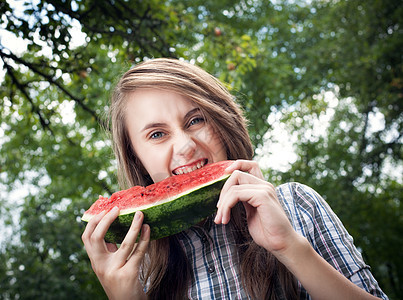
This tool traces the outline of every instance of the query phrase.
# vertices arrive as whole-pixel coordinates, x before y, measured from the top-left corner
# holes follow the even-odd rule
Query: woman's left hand
[[[252,161],[238,160],[226,169],[232,174],[225,184],[221,192],[215,222],[226,224],[230,221],[230,211],[238,202],[242,202],[246,210],[248,229],[254,241],[276,256],[295,276],[314,299],[377,299],[351,282],[329,264],[315,251],[304,237],[298,234],[292,227],[278,199],[273,185],[265,181],[257,163]],[[318,285],[318,281],[323,283]]]
[[[275,187],[271,184],[265,181],[257,162],[244,160],[237,160],[226,170],[233,173],[225,184],[221,192],[219,201],[217,205],[218,208],[215,220],[215,224],[227,224],[230,219],[230,211],[238,202],[242,202],[246,210],[248,229],[254,241],[258,244],[274,254],[279,254],[288,248],[296,237],[296,233],[292,227],[277,197]]]

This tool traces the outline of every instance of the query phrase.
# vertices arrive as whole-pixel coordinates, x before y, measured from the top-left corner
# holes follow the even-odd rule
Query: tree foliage
[[[313,186],[324,195],[340,216],[362,250],[364,257],[373,266],[372,271],[391,296],[403,295],[402,285],[403,275],[402,271],[403,261],[399,257],[399,250],[403,245],[402,240],[398,238],[403,227],[401,199],[402,183],[402,135],[403,131],[402,54],[403,41],[401,28],[403,12],[402,5],[394,1],[369,1],[360,3],[344,1],[332,4],[315,3],[312,18],[314,22],[311,30],[307,34],[311,43],[299,61],[306,67],[306,75],[326,83],[322,90],[333,86],[338,99],[338,105],[332,109],[333,115],[325,136],[316,136],[311,132],[306,134],[313,121],[308,116],[313,114],[317,116],[323,114],[327,108],[324,98],[315,94],[316,102],[306,101],[287,117],[293,131],[298,133],[299,141],[298,150],[299,158],[283,178],[303,181]],[[317,60],[316,64],[309,63],[313,55]]]
[[[115,176],[115,167],[107,130],[103,130],[110,92],[118,77],[133,64],[152,57],[173,57],[182,58],[198,64],[224,81],[244,108],[250,123],[250,132],[256,149],[268,149],[271,145],[269,116],[280,113],[282,122],[297,139],[295,147],[298,158],[288,171],[267,170],[268,178],[277,183],[288,180],[297,180],[312,186],[325,196],[352,235],[382,287],[392,299],[402,297],[403,263],[399,253],[403,246],[400,237],[403,228],[401,199],[402,181],[402,100],[403,96],[402,33],[403,5],[397,1],[314,1],[308,4],[290,1],[187,1],[183,0],[159,1],[112,0],[100,1],[41,0],[24,2],[19,5],[2,1],[0,7],[3,36],[0,41],[0,54],[4,75],[0,89],[0,145],[0,183],[3,190],[0,206],[1,219],[9,230],[0,247],[0,298],[100,298],[105,297],[92,271],[80,239],[83,228],[79,217],[99,194],[108,195],[118,188]],[[8,39],[12,35],[24,39],[27,49],[15,49]],[[322,122],[330,117],[325,134],[315,133],[314,125]],[[81,33],[83,37],[81,44],[75,42]],[[337,98],[329,102],[329,92]],[[376,120],[381,125],[373,127]]]

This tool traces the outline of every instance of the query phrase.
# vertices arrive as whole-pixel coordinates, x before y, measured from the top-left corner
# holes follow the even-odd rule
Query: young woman
[[[224,160],[236,160],[229,168],[232,174],[223,187],[217,206],[217,213],[191,228],[173,236],[149,242],[150,228],[143,221],[143,213],[137,212],[126,238],[120,246],[104,243],[104,235],[119,212],[117,208],[100,214],[89,221],[82,238],[94,270],[110,299],[310,299],[369,299],[377,297],[388,298],[381,290],[354,245],[351,237],[327,204],[315,191],[301,184],[291,183],[276,187],[265,181],[257,163],[252,161],[253,151],[242,112],[228,91],[215,78],[199,68],[186,62],[170,59],[153,59],[138,65],[124,74],[114,91],[111,106],[111,129],[122,189],[137,185],[147,185],[177,174],[190,172],[207,164]],[[134,243],[141,230],[140,242]]]

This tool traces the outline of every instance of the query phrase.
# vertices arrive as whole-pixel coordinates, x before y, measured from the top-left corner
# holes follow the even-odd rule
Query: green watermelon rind
[[[105,241],[111,243],[120,244],[126,235],[132,222],[134,215],[136,211],[142,211],[144,215],[144,219],[143,223],[150,225],[151,233],[150,239],[155,240],[175,234],[187,229],[203,220],[214,213],[217,209],[216,204],[222,188],[230,173],[189,190],[174,197],[166,199],[155,204],[134,208],[136,209],[128,209],[121,211],[119,216],[111,225],[105,236]],[[82,221],[88,222],[89,218],[84,219],[84,215]]]

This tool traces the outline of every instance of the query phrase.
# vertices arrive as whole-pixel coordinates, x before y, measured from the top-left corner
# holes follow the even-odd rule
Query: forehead
[[[173,118],[179,118],[191,110],[197,107],[194,103],[179,94],[169,91],[154,89],[145,89],[136,91],[128,95],[126,104],[125,117],[128,126],[136,125],[140,126],[150,122],[167,122],[172,121]]]

